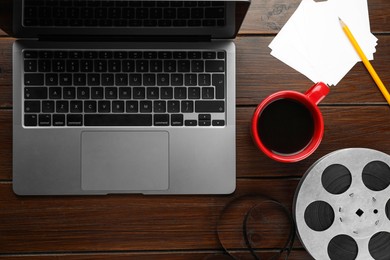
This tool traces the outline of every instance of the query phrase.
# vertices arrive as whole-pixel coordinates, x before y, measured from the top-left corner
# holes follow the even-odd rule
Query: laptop
[[[235,190],[236,179],[235,124],[235,46],[232,40],[237,34],[250,4],[249,0],[219,1],[174,1],[20,0],[13,3],[13,31],[16,38],[13,48],[13,189],[17,195],[98,195],[124,193],[157,194],[229,194]]]

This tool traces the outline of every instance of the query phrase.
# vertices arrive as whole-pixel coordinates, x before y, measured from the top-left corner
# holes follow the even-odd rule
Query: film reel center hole
[[[356,216],[357,215],[360,217],[363,215],[364,211],[359,208],[356,212]],[[375,212],[375,211],[374,210],[374,212]]]

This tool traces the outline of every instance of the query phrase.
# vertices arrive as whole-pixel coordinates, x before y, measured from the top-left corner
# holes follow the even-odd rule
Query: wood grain
[[[217,235],[217,221],[225,205],[234,199],[247,194],[264,194],[291,208],[296,187],[302,175],[316,160],[335,150],[352,147],[365,147],[379,150],[390,154],[390,109],[362,64],[358,63],[320,104],[325,123],[325,133],[322,143],[315,153],[300,163],[284,164],[273,161],[257,150],[250,137],[249,128],[251,117],[256,105],[268,95],[279,90],[288,89],[304,92],[312,84],[308,79],[270,55],[269,44],[298,6],[301,0],[252,0],[252,5],[235,42],[237,49],[237,135],[237,189],[233,194],[224,196],[147,196],[137,195],[30,197],[16,196],[12,190],[12,44],[14,39],[8,36],[12,29],[11,0],[0,0],[0,259],[32,260],[117,259],[170,259],[174,260],[189,259],[227,259]],[[368,0],[371,28],[379,39],[373,65],[386,86],[390,84],[389,66],[390,62],[390,0]],[[270,212],[273,222],[263,230],[267,234],[260,248],[267,257],[282,243],[288,224],[282,216]],[[228,240],[241,245],[233,253],[244,259],[249,259],[245,253],[240,229],[231,228],[235,233]],[[297,240],[289,260],[307,260],[312,259]]]
[[[288,179],[278,181],[270,180],[263,180],[241,179],[238,184],[236,192],[232,195],[226,196],[152,196],[132,195],[52,197],[20,197],[13,194],[10,183],[0,183],[0,214],[2,220],[0,224],[0,253],[37,252],[51,252],[78,251],[83,252],[100,251],[145,250],[174,250],[221,249],[216,232],[217,220],[224,205],[234,198],[245,194],[254,193],[264,194],[290,207],[298,180]],[[283,244],[279,237],[270,237],[263,243],[262,248],[272,248],[268,245]]]

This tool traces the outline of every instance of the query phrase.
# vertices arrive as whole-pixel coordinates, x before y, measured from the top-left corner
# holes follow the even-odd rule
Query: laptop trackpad
[[[169,157],[168,132],[82,132],[81,153],[82,158],[81,169],[82,190],[124,191],[163,190],[168,189],[169,183]]]

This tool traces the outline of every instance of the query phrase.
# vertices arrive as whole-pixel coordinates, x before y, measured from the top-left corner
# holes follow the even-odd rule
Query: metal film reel
[[[317,260],[338,260],[361,259],[390,260],[390,156],[376,150],[361,148],[350,148],[333,152],[320,159],[309,168],[301,180],[296,191],[293,208],[293,213],[297,228],[298,236],[308,252]]]

